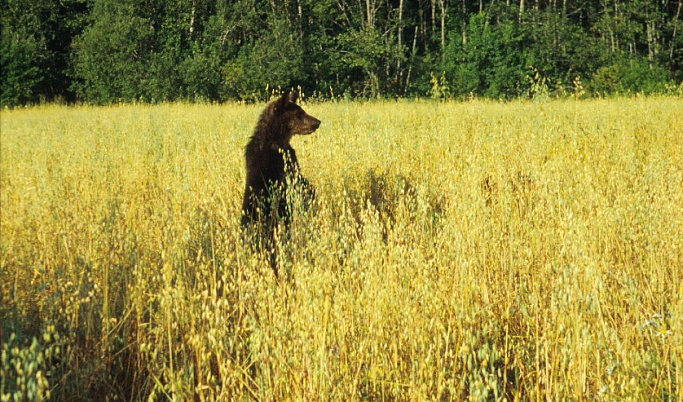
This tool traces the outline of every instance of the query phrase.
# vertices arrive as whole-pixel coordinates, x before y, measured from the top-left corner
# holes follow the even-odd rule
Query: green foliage
[[[153,81],[149,82],[148,64],[150,60],[149,52],[153,36],[153,32],[150,20],[136,15],[136,10],[132,1],[114,2],[98,1],[91,14],[93,22],[75,42],[75,78],[74,89],[81,98],[96,103],[105,103],[121,101],[134,101],[144,95],[144,89],[155,85]]]
[[[529,82],[530,86],[529,93],[529,97],[536,100],[547,100],[549,96],[548,81],[546,77],[542,76],[538,70],[532,66],[531,69],[533,76],[528,74],[527,78]]]
[[[242,46],[236,58],[226,63],[223,69],[224,81],[226,93],[230,98],[236,98],[250,101],[267,100],[268,94],[266,88],[280,85],[285,88],[293,87],[300,81],[305,81],[305,56],[299,39],[291,34],[285,21],[272,21],[272,28],[260,38],[253,43]]]
[[[25,8],[21,2],[15,1],[3,1],[0,5],[0,15],[2,23],[2,35],[0,41],[0,106],[10,106],[20,104],[34,103],[38,101],[38,89],[45,76],[41,68],[41,63],[46,57],[46,46],[44,37],[41,31],[39,18],[33,10],[39,7]]]
[[[385,62],[388,57],[387,50],[384,46],[382,36],[376,31],[372,29],[354,30],[340,34],[337,38],[340,48],[340,55],[338,57],[344,69],[354,71],[362,78],[355,81],[362,86],[354,88],[356,93],[366,97],[376,98],[381,94],[380,79]]]
[[[201,101],[215,100],[220,98],[221,90],[223,84],[221,74],[221,66],[220,57],[215,53],[210,50],[198,50],[192,54],[181,63],[180,70],[182,73],[182,81],[187,85],[187,93],[184,95],[189,99],[195,101],[203,100]]]
[[[0,69],[0,105],[9,106],[55,100],[78,100],[93,103],[190,100],[223,101],[234,99],[250,101],[268,99],[268,88],[302,87],[313,96],[361,98],[433,96],[432,74],[450,82],[447,97],[471,97],[506,98],[525,97],[534,90],[528,77],[531,65],[545,78],[549,94],[566,94],[577,76],[585,81],[590,95],[616,93],[656,93],[683,82],[682,24],[676,2],[593,0],[585,2],[542,2],[520,9],[521,2],[462,2],[407,0],[402,1],[374,0],[359,2],[328,0],[299,0],[295,2],[275,2],[264,0],[175,1],[91,0],[3,0]]]
[[[651,64],[643,59],[623,57],[612,64],[605,66],[599,68],[591,78],[589,86],[594,93],[603,95],[610,94],[626,94],[641,93],[648,94],[665,92],[667,81],[667,73],[665,69],[655,64]]]
[[[565,16],[548,13],[542,16],[544,20],[544,25],[526,25],[528,39],[526,45],[529,65],[525,66],[527,72],[531,65],[540,74],[547,79],[549,90],[562,92],[578,76],[588,77],[598,68],[607,52],[603,46],[590,35],[579,25],[575,24]]]
[[[164,101],[182,99],[184,94],[184,86],[182,68],[183,57],[180,48],[180,39],[178,35],[172,35],[164,38],[163,42],[152,47],[147,64],[146,78],[143,82],[143,90],[142,95],[145,100],[158,101]],[[155,50],[158,46],[159,50]]]
[[[452,32],[449,44],[445,52],[444,70],[454,84],[455,92],[459,94],[473,93],[494,98],[509,96],[518,96],[522,94],[527,66],[526,38],[523,31],[512,21],[506,21],[495,24],[486,13],[472,15],[467,28],[464,42],[461,33]]]
[[[25,38],[20,38],[12,37],[6,38],[4,34],[0,46],[0,106],[23,104],[35,102],[37,98],[36,90],[43,79],[40,68],[37,62],[40,52],[40,45],[33,37]]]
[[[13,106],[55,100],[73,100],[73,93],[69,90],[71,69],[69,62],[71,51],[70,46],[73,38],[85,25],[84,15],[86,11],[85,0],[64,0],[57,2],[49,0],[2,0],[0,4],[0,19],[2,27],[2,36],[0,40],[0,106]]]
[[[445,99],[450,97],[450,89],[449,84],[447,80],[443,74],[439,77],[435,76],[432,72],[430,82],[432,86],[428,93],[432,99]]]

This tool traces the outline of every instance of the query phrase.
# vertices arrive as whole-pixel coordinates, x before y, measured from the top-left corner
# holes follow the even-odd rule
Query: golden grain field
[[[263,401],[448,400],[683,400],[683,99],[638,97],[629,99],[443,103],[420,101],[307,104],[304,109],[324,122],[316,134],[292,140],[305,176],[316,186],[319,201],[315,211],[296,215],[279,261],[290,278],[277,283],[265,259],[243,247],[238,227],[244,178],[243,149],[263,105],[164,104],[99,107],[46,106],[1,111],[0,338],[2,345],[0,397],[5,400],[258,400]]]

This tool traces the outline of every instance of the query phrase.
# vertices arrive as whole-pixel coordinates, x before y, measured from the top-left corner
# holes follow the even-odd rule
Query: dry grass
[[[494,103],[435,103],[427,102],[312,104],[305,108],[324,123],[314,136],[294,139],[304,174],[316,185],[320,203],[315,213],[296,217],[280,262],[290,274],[289,282],[276,283],[266,261],[242,247],[238,228],[244,173],[242,151],[262,105],[187,105],[76,107],[51,106],[1,112],[0,339],[2,343],[1,400],[51,399],[302,400],[590,400],[681,400],[683,341],[683,101],[671,97],[610,100]]]

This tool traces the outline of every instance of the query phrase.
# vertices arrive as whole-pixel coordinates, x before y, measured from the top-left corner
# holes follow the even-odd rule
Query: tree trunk
[[[648,48],[648,59],[651,64],[654,60],[655,51],[654,38],[654,22],[648,21],[646,24],[646,33]]]
[[[462,42],[463,48],[466,44],[467,40],[466,30],[467,26],[467,13],[466,0],[462,0],[462,25],[461,23],[462,29]]]
[[[447,4],[447,0],[440,0],[439,2],[441,10],[441,49],[442,59],[442,61],[444,57],[445,45],[445,19],[448,5]]]
[[[519,18],[518,19],[519,23],[522,23],[524,10],[525,5],[524,0],[520,0]]]
[[[197,0],[193,0],[192,3],[190,21],[189,30],[189,34],[192,35],[194,31],[195,18],[196,12]]]
[[[679,0],[678,3],[677,11],[674,18],[673,25],[674,28],[672,34],[671,43],[670,41],[669,59],[670,63],[673,60],[676,37],[677,31],[677,24],[680,14],[683,1]]]
[[[368,30],[372,30],[374,28],[375,16],[375,4],[374,0],[366,0],[366,16],[367,26]]]
[[[415,53],[416,55],[416,48],[418,32],[418,26],[416,26],[415,29],[411,52],[410,62],[407,73],[405,85],[404,93],[407,93],[408,91],[410,79],[413,64]]]
[[[436,9],[436,0],[431,0],[431,34],[432,38],[435,32]]]
[[[399,14],[398,18],[397,39],[398,43],[397,56],[397,79],[400,75],[401,65],[401,61],[403,49],[402,50],[403,45],[402,41],[403,37],[403,19],[402,21],[403,13],[403,4],[404,4],[403,0],[399,0]]]

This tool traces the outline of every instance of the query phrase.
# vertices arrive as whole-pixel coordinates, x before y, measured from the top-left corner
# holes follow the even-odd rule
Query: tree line
[[[96,103],[125,102],[263,100],[279,87],[301,87],[306,95],[324,98],[430,97],[470,97],[509,98],[549,94],[584,94],[655,93],[679,89],[683,78],[683,26],[680,17],[683,0],[195,0],[1,0],[2,34],[0,58],[1,105],[8,106],[55,101]]]

